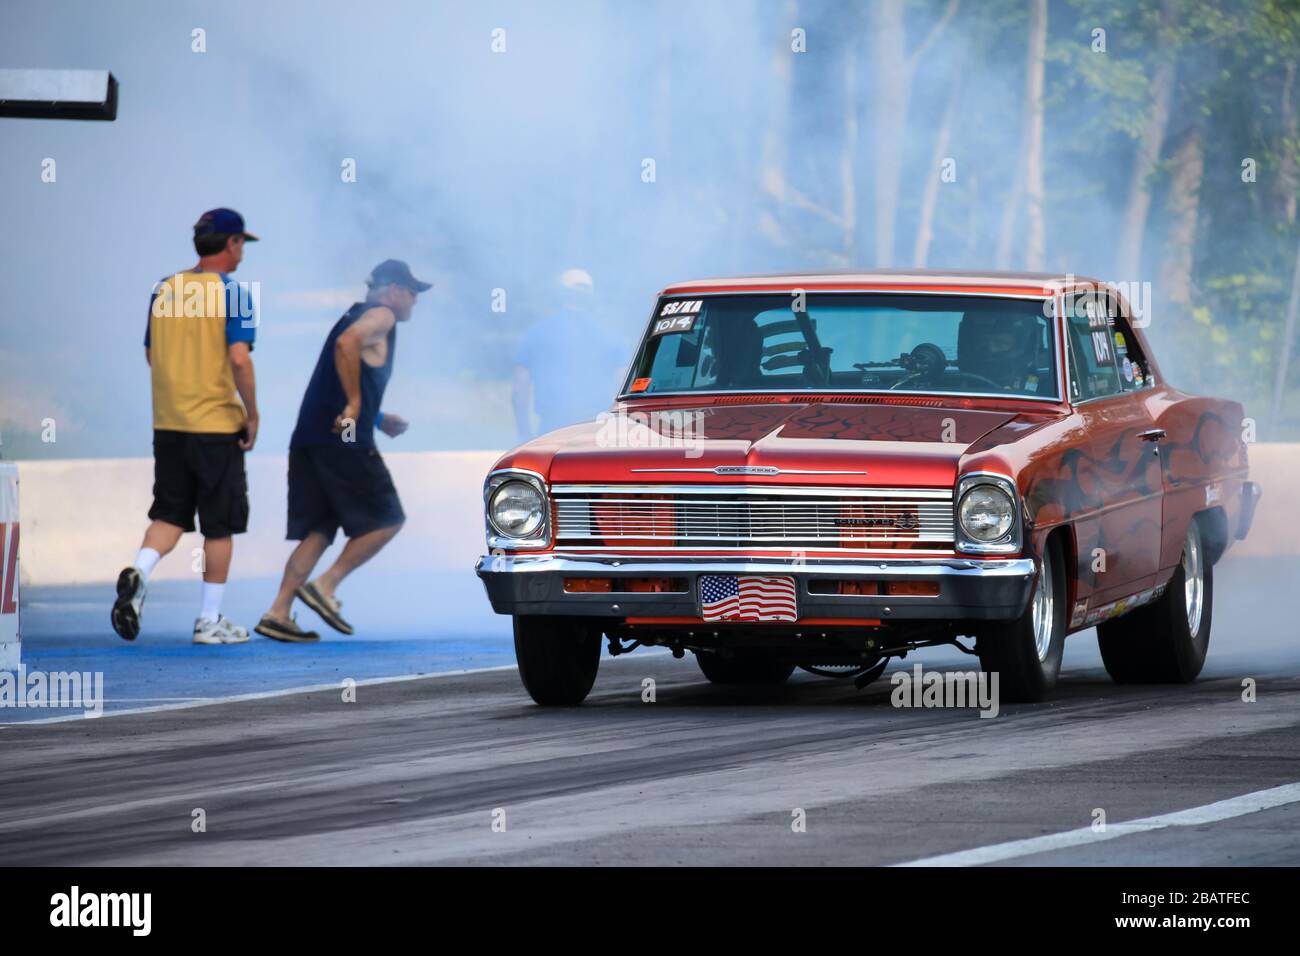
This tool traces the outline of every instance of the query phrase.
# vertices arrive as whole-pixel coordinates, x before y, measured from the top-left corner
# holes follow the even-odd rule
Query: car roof
[[[817,272],[729,276],[689,280],[666,286],[662,294],[669,295],[697,292],[762,291],[782,291],[797,288],[807,289],[965,291],[1044,296],[1078,285],[1098,287],[1106,284],[1090,277],[1063,273],[897,269],[878,269],[867,272]]]

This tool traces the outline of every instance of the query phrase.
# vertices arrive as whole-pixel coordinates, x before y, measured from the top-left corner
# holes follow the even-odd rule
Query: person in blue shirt
[[[558,308],[531,325],[525,332],[516,354],[512,386],[512,403],[519,439],[523,441],[555,429],[595,418],[598,413],[608,409],[622,382],[621,375],[630,353],[629,347],[596,312],[593,278],[584,269],[568,269],[559,277],[560,293]],[[539,424],[533,425],[534,411]]]

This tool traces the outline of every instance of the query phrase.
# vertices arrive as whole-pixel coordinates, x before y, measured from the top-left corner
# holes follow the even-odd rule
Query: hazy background
[[[595,322],[630,355],[655,291],[673,280],[722,273],[886,266],[1042,268],[1153,284],[1152,338],[1175,384],[1239,398],[1273,438],[1300,438],[1293,362],[1278,422],[1268,422],[1297,250],[1295,74],[1300,52],[1293,2],[886,0],[872,4],[792,2],[341,3],[7,2],[0,9],[0,67],[110,68],[121,82],[116,123],[0,119],[0,453],[9,458],[149,455],[149,382],[140,344],[152,282],[195,261],[189,230],[201,210],[224,204],[240,210],[263,241],[249,246],[237,278],[261,282],[261,328],[255,353],[263,421],[258,453],[282,454],[321,339],[378,260],[396,255],[436,282],[402,332],[387,405],[414,423],[393,449],[505,448],[516,440],[508,386],[524,330],[558,307],[560,271],[579,266],[595,277]],[[57,421],[57,442],[39,440],[43,418]],[[57,161],[57,182],[41,182],[44,158]],[[356,160],[357,182],[341,181],[343,160]],[[494,288],[506,289],[507,312],[492,311]],[[206,53],[192,52],[194,29],[205,30]],[[592,368],[612,389],[617,369]],[[507,49],[491,50],[499,27]]]

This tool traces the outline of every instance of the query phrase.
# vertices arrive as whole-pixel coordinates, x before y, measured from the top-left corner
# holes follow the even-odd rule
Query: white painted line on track
[[[1300,802],[1300,783],[1292,783],[1231,798],[1194,808],[1115,824],[1107,824],[1105,830],[1095,831],[1089,827],[929,857],[895,865],[909,867],[951,867],[984,865],[1041,853],[1101,842],[1133,834],[1150,832],[1171,827],[1200,826]]]

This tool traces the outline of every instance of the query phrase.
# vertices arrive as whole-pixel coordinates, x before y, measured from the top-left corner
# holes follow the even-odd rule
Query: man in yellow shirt
[[[196,510],[204,540],[202,605],[192,633],[194,644],[246,643],[249,633],[220,614],[220,607],[232,557],[234,534],[246,532],[249,508],[243,455],[254,447],[259,424],[252,353],[257,319],[247,289],[228,278],[242,260],[245,243],[258,238],[245,230],[243,218],[233,210],[221,208],[204,213],[194,227],[194,246],[200,258],[197,265],[158,282],[151,301],[144,343],[152,380],[154,442],[154,501],[148,516],[152,519],[134,563],[120,572],[111,619],[115,631],[127,641],[138,637],[148,578],[157,562],[174,548],[183,533],[194,530]]]

